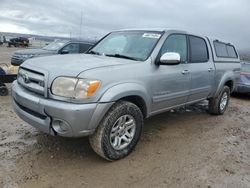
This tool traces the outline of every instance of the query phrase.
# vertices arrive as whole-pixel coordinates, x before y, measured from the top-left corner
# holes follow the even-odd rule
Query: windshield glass
[[[242,67],[241,68],[242,72],[246,72],[250,73],[250,63],[242,63]]]
[[[54,51],[58,50],[68,42],[69,41],[57,41],[53,42],[42,48],[45,50]]]
[[[160,38],[162,34],[161,32],[133,31],[124,31],[122,32],[114,32],[105,37],[99,44],[92,49],[89,53],[92,53],[100,55],[104,55],[113,57],[130,59],[135,60],[145,61],[150,55],[153,49]]]

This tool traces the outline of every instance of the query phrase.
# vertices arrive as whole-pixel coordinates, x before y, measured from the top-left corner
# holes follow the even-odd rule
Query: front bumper
[[[103,117],[111,106],[114,104],[112,103],[102,103],[80,104],[67,103],[65,102],[48,99],[30,92],[23,88],[15,81],[12,86],[13,107],[15,111],[19,116],[19,117],[39,130],[46,133],[53,135],[58,135],[66,137],[78,137],[85,136],[89,135],[93,133]],[[59,132],[54,123],[59,121],[63,122],[65,130]]]
[[[239,93],[250,94],[250,85],[241,84],[237,84],[235,88],[234,92]]]

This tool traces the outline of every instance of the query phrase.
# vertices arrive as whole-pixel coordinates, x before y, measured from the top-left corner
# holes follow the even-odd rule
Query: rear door
[[[190,65],[189,70],[190,70],[191,80],[190,91],[188,99],[188,103],[190,103],[204,99],[206,99],[212,91],[212,87],[214,80],[215,69],[213,61],[211,55],[209,55],[209,48],[207,40],[204,38],[199,37],[191,35],[188,36],[189,46],[189,57],[188,64]]]

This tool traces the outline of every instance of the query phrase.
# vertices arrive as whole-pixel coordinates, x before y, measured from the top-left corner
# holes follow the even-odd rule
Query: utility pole
[[[83,17],[83,11],[81,9],[81,15],[80,28],[80,32],[79,41],[81,39],[82,31]]]

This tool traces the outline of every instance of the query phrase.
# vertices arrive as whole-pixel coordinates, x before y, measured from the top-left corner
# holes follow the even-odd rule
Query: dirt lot
[[[11,97],[0,97],[0,187],[26,187],[30,188],[37,187],[105,187],[204,187],[216,187],[241,188],[250,187],[250,98],[246,96],[233,97],[229,109],[224,116],[212,116],[207,113],[206,102],[183,109],[162,114],[147,120],[145,126],[141,140],[133,153],[125,159],[111,163],[104,160],[97,156],[91,149],[87,138],[75,139],[69,139],[49,136],[39,132],[19,119],[15,114],[11,106]],[[15,48],[7,49],[0,46],[0,62],[9,62],[10,55]]]

